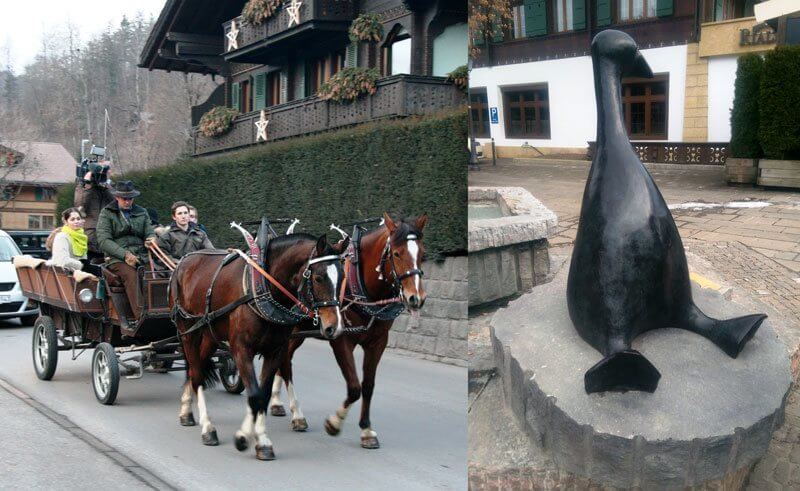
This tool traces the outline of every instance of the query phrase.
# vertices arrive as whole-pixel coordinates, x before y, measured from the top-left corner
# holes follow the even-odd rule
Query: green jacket
[[[134,204],[131,210],[129,220],[125,218],[119,208],[118,203],[114,201],[101,210],[99,215],[96,232],[97,241],[100,249],[105,255],[109,264],[124,261],[125,253],[129,251],[137,256],[143,263],[147,258],[147,250],[144,246],[144,240],[148,238],[155,238],[155,232],[145,208]]]
[[[158,234],[158,238],[157,242],[160,248],[171,257],[176,262],[188,253],[203,249],[213,249],[214,247],[206,234],[197,226],[192,223],[189,224],[189,229],[185,232],[182,230],[173,222],[166,230]]]

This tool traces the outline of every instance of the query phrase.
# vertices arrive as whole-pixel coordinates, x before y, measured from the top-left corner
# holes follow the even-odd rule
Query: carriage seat
[[[19,255],[12,258],[12,263],[16,268],[25,267],[36,269],[47,261],[43,259],[37,258],[29,255]]]

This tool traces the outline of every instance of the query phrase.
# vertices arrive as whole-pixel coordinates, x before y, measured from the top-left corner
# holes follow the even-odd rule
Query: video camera
[[[76,166],[76,180],[78,184],[84,184],[88,183],[97,184],[103,184],[107,182],[108,178],[109,165],[99,163],[105,155],[105,148],[92,145],[89,156],[82,158],[81,163]],[[85,179],[86,174],[91,172],[91,177],[89,181]]]

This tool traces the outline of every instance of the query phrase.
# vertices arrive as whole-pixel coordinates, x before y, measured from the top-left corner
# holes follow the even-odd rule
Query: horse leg
[[[192,409],[192,394],[193,392],[191,380],[189,378],[187,369],[185,384],[184,382],[181,398],[181,405],[179,413],[179,421],[182,426],[194,426],[196,423],[193,416]]]
[[[285,380],[287,385],[287,389],[292,380],[291,375],[291,362],[294,352],[303,344],[304,338],[298,338],[296,339],[291,339],[289,343],[289,347],[285,355],[279,371],[275,376],[272,386],[271,396],[269,404],[270,412],[273,416],[277,416],[281,417],[287,415],[281,400],[281,387]],[[261,387],[266,387],[265,383],[268,376],[268,366],[265,362],[262,366],[260,381]],[[308,427],[306,422],[305,428],[295,431],[304,431]],[[293,421],[296,419],[293,412]],[[294,430],[294,421],[292,424]]]
[[[211,423],[208,413],[205,399],[204,384],[216,375],[216,369],[212,362],[211,357],[216,351],[216,343],[207,337],[203,335],[200,345],[200,364],[196,366],[203,368],[195,371],[193,382],[197,395],[197,401],[201,430],[201,437],[204,445],[215,446],[219,444],[218,438],[215,427]]]
[[[361,430],[361,446],[366,449],[376,449],[380,447],[376,432],[371,428],[370,417],[370,408],[371,398],[373,394],[375,378],[378,364],[387,344],[388,338],[388,329],[372,342],[364,345],[364,350],[362,392],[361,417],[359,423]]]
[[[347,387],[347,396],[343,404],[336,412],[325,420],[324,426],[327,433],[332,436],[336,436],[340,433],[342,425],[347,415],[352,404],[358,400],[361,394],[361,387],[356,370],[353,352],[355,345],[353,341],[348,337],[342,336],[330,343],[333,349],[336,360],[346,381]]]
[[[287,387],[287,393],[289,400],[289,407],[292,413],[291,427],[293,431],[303,432],[308,429],[308,423],[301,410],[299,402],[296,397],[293,381],[293,369],[291,361],[294,353],[302,343],[303,339],[302,338],[291,341],[286,354],[283,359],[280,372],[282,375]]]
[[[256,457],[260,460],[274,460],[275,456],[272,441],[268,438],[266,426],[267,406],[265,403],[261,411],[256,412],[254,429],[256,440]],[[276,374],[280,365],[283,361],[286,351],[286,345],[283,344],[273,352],[264,356],[264,363],[268,368],[266,373],[267,377],[261,389],[261,400],[267,402],[267,389],[272,386]]]

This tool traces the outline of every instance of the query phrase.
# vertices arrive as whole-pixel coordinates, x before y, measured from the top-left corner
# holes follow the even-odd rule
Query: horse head
[[[328,243],[326,235],[322,234],[317,240],[306,263],[298,288],[299,298],[307,307],[315,312],[315,322],[319,327],[322,336],[329,339],[334,339],[342,333],[344,328],[343,320],[340,310],[340,305],[344,273],[340,254],[348,247],[349,239],[334,245]]]
[[[383,217],[385,225],[389,233],[383,259],[391,279],[399,290],[403,301],[410,310],[416,311],[422,308],[426,299],[426,294],[422,280],[423,273],[420,266],[424,255],[424,249],[422,233],[428,218],[427,214],[422,214],[413,221],[401,220],[394,222],[388,214],[384,213]]]

